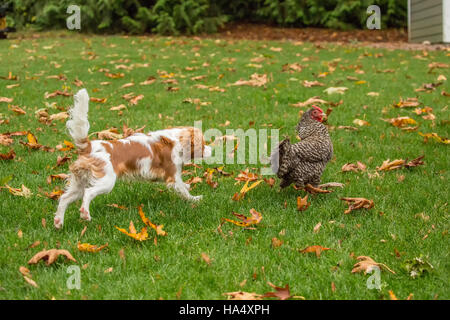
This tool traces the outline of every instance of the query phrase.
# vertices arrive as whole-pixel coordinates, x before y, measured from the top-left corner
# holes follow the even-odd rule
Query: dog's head
[[[211,147],[207,146],[205,142],[203,134],[199,128],[191,127],[184,127],[180,133],[179,140],[183,150],[183,159],[188,160],[198,159],[211,157],[212,153]]]

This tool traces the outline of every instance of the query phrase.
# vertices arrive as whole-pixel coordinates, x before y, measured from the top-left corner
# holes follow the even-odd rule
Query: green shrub
[[[407,4],[406,0],[250,0],[108,0],[76,0],[81,9],[82,32],[108,33],[125,32],[135,34],[141,34],[147,32],[154,32],[167,35],[181,33],[185,34],[214,33],[228,21],[243,21],[261,23],[268,23],[281,26],[302,27],[323,27],[341,29],[364,28],[368,16],[366,12],[368,6],[372,4],[380,5],[382,20],[382,28],[391,27],[406,27]],[[14,20],[14,25],[20,28],[34,27],[39,30],[65,28],[68,15],[66,11],[69,4],[74,4],[74,0],[10,0],[14,6],[14,12],[8,16],[8,21]]]

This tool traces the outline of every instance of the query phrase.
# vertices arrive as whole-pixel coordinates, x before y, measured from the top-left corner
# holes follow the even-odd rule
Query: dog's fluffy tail
[[[90,143],[88,137],[89,128],[90,126],[88,120],[89,96],[86,89],[82,89],[74,95],[74,103],[73,107],[69,111],[70,118],[67,122],[66,125],[72,138],[73,138],[75,144],[81,153],[86,152],[90,149]]]

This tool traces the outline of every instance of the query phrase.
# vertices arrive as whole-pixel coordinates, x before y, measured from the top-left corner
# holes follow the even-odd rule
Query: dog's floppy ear
[[[161,136],[160,139],[160,141],[164,144],[169,146],[172,147],[174,146],[174,142],[171,140],[163,136]]]

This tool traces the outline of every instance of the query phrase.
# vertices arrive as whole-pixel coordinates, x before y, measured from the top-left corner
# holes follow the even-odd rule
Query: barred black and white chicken
[[[297,187],[302,188],[309,184],[314,187],[318,187],[320,183],[322,174],[327,164],[331,160],[333,153],[333,146],[326,126],[322,123],[327,116],[318,106],[314,106],[310,110],[306,111],[302,116],[296,128],[297,133],[301,140],[293,145],[288,138],[283,140],[273,152],[271,156],[271,164],[272,170],[281,180],[280,187],[284,188],[294,183]]]

